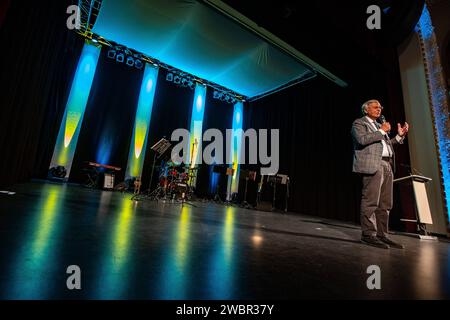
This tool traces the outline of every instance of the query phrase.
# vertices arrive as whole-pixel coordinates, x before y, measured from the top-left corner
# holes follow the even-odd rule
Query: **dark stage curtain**
[[[0,169],[0,186],[8,186],[20,181],[25,181],[32,177],[46,177],[60,123],[64,110],[73,76],[84,41],[72,31],[66,28],[66,9],[73,1],[30,2],[25,4],[19,1],[11,1],[0,31],[0,40],[3,45],[0,54],[0,79],[2,95],[0,93],[0,148],[1,152]]]
[[[207,92],[205,105],[206,105],[203,122],[203,133],[208,129],[216,128],[222,133],[223,139],[223,149],[222,151],[224,163],[226,160],[226,129],[231,129],[234,109],[234,105],[213,98],[214,89],[208,88]],[[225,200],[227,181],[227,177],[222,174],[216,174],[216,186],[211,179],[213,172],[214,166],[205,164],[201,164],[198,170],[197,187],[196,194],[201,197],[213,198],[216,192],[217,191],[222,200]],[[205,142],[202,149],[204,149],[210,142]]]
[[[159,69],[157,84],[151,119],[147,146],[142,177],[142,190],[148,189],[152,170],[152,166],[155,154],[150,148],[164,136],[169,141],[172,133],[175,129],[182,128],[189,130],[192,106],[194,94],[194,90],[180,86],[166,80],[167,71],[163,69]],[[156,162],[151,189],[153,189],[158,181],[158,176],[160,172],[159,165],[161,165],[161,159],[156,158]],[[170,152],[167,153],[170,157]]]
[[[135,116],[143,74],[143,69],[139,70],[124,63],[119,63],[107,57],[108,48],[104,47],[101,52],[86,109],[84,118],[72,167],[70,181],[83,183],[87,179],[83,172],[86,161],[90,161],[120,167],[122,171],[116,172],[115,179],[116,183],[124,180]]]

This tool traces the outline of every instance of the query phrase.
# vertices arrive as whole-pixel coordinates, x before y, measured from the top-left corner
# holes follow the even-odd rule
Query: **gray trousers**
[[[361,224],[362,236],[374,236],[376,235],[380,237],[387,236],[389,217],[389,212],[392,208],[393,202],[393,174],[391,164],[386,161],[381,161],[380,167],[376,173],[372,175],[363,175],[362,178],[363,189],[362,187],[361,212]]]

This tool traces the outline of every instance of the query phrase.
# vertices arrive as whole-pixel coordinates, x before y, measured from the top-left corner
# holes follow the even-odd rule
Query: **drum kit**
[[[150,200],[180,202],[184,203],[188,201],[193,197],[194,191],[193,185],[195,184],[197,168],[192,168],[186,164],[177,164],[168,159],[171,149],[171,143],[163,137],[150,148],[154,151],[154,155],[151,172],[149,188],[146,192],[140,194],[140,189],[136,191],[131,200],[143,200],[148,199]],[[153,178],[155,171],[159,172],[156,188],[152,191],[153,182]],[[160,165],[156,166],[157,159],[160,161]]]
[[[172,162],[163,162],[155,169],[159,169],[158,181],[156,188],[147,195],[151,200],[172,201],[179,201],[183,202],[188,201],[193,197],[193,188],[192,186],[194,182],[197,168],[192,168],[187,165],[181,164],[176,164]]]

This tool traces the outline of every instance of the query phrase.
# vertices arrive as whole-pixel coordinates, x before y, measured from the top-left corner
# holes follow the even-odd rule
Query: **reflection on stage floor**
[[[394,249],[384,250],[363,245],[359,241],[360,229],[354,225],[291,213],[264,212],[200,201],[185,204],[130,200],[132,194],[88,189],[72,185],[34,182],[15,186],[16,195],[0,194],[0,299],[252,299],[306,299],[315,298],[338,299],[450,299],[450,244],[444,241],[428,242],[408,237],[395,235],[391,236],[407,246],[404,250]],[[66,271],[71,264],[81,268],[81,290],[67,290],[66,281],[69,276]],[[381,273],[381,290],[368,290],[366,283],[368,277],[367,268],[371,265],[379,265]]]

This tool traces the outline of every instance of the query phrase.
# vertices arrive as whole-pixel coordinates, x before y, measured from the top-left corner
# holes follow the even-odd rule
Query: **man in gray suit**
[[[393,172],[395,168],[395,154],[393,146],[397,144],[402,144],[409,128],[406,122],[403,126],[397,124],[397,134],[394,138],[390,139],[389,134],[391,127],[389,122],[384,121],[384,117],[381,117],[381,123],[376,121],[381,115],[382,107],[377,100],[369,100],[362,105],[362,112],[364,116],[354,121],[352,128],[352,134],[354,150],[353,159],[353,172],[359,173],[362,177],[361,220],[362,237],[360,238],[362,242],[376,247],[388,249],[390,247],[403,248],[403,245],[395,242],[387,237],[389,214],[393,204]]]

